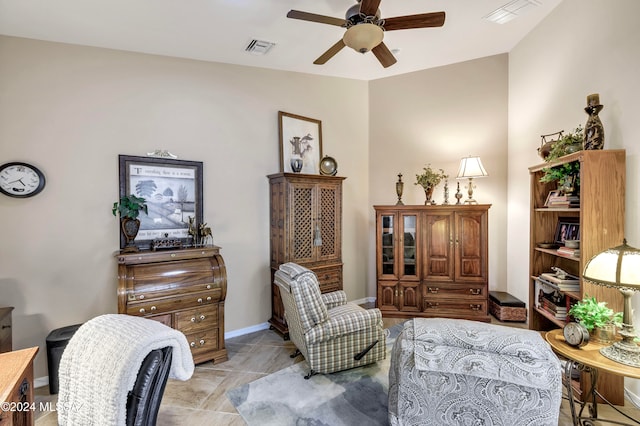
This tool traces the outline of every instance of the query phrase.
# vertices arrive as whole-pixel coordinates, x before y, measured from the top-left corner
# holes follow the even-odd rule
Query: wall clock
[[[570,322],[565,325],[563,329],[563,333],[566,343],[572,346],[577,347],[581,347],[585,345],[589,342],[589,333],[585,326],[579,323],[575,322]]]
[[[21,162],[11,162],[0,165],[0,192],[8,196],[19,198],[24,198],[34,196],[43,190],[45,185],[45,176],[38,168],[30,164]]]

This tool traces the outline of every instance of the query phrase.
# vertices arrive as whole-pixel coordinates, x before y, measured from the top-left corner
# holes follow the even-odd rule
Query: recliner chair
[[[379,309],[365,309],[353,303],[347,303],[345,291],[338,291],[322,294],[316,276],[313,271],[294,263],[284,263],[275,274],[274,282],[278,286],[283,303],[291,340],[298,348],[292,357],[302,352],[311,369],[305,380],[317,373],[330,373],[369,364],[385,358],[386,354],[386,334]]]

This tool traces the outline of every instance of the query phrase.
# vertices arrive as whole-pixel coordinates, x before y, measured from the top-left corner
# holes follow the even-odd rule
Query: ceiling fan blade
[[[346,26],[346,20],[344,19],[337,18],[321,15],[306,12],[295,10],[290,10],[287,14],[287,18],[297,19],[307,21],[320,23],[338,26]]]
[[[377,12],[379,6],[381,2],[381,0],[362,0],[361,2],[360,9],[360,13],[364,14],[366,16],[375,16]]]
[[[341,39],[313,62],[315,65],[320,65],[324,64],[341,50],[345,46],[344,41]]]
[[[385,31],[431,27],[442,27],[445,21],[445,12],[433,12],[435,13],[430,13],[411,15],[384,19],[384,26]]]
[[[398,62],[391,52],[386,46],[383,41],[377,46],[371,50],[376,57],[380,62],[384,68],[386,68]]]

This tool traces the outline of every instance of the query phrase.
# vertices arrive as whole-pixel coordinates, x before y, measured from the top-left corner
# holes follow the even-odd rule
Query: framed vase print
[[[292,173],[319,174],[320,159],[322,158],[322,140],[321,121],[314,119],[280,111],[278,112],[279,122],[280,154],[280,172]]]
[[[189,222],[195,220],[195,224],[200,225],[203,219],[203,162],[189,161],[165,158],[119,155],[119,191],[120,197],[131,194],[144,198],[148,208],[148,214],[141,213],[138,217],[140,221],[140,229],[135,240],[137,246],[142,249],[149,249],[152,240],[165,238],[182,240],[185,246],[189,244]],[[121,250],[125,245],[126,241],[121,232],[120,241]]]

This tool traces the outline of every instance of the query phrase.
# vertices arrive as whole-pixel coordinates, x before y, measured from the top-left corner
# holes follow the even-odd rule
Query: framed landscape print
[[[278,111],[279,123],[280,151],[280,171],[289,173],[294,172],[309,174],[319,174],[320,159],[322,158],[322,140],[321,121],[315,119]]]
[[[189,161],[165,158],[119,155],[119,191],[120,197],[131,194],[144,198],[148,207],[148,214],[141,213],[138,217],[141,223],[139,232],[135,240],[138,247],[144,249],[149,247],[152,240],[164,238],[179,239],[188,242],[189,217],[194,218],[197,225],[202,224],[203,214],[203,191],[202,187],[203,177],[203,162]],[[124,248],[126,241],[121,232],[120,241],[120,248]]]

